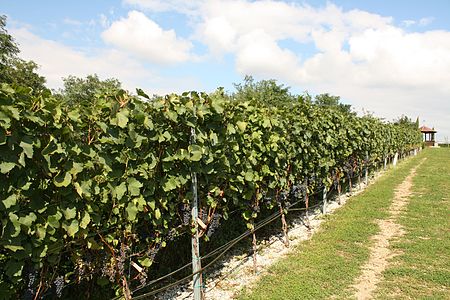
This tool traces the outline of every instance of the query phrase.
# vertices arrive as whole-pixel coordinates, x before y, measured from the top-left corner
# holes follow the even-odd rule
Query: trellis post
[[[198,201],[197,180],[197,176],[196,172],[191,169],[192,187],[193,198],[192,199],[191,223],[193,227],[192,237],[191,242],[192,260],[193,276],[193,280],[194,300],[204,300],[203,290],[203,286],[201,268],[201,261],[199,247],[198,219]],[[192,145],[196,143],[196,135],[195,128],[191,127],[191,139],[190,144]],[[194,112],[195,115],[195,109]]]
[[[326,214],[327,202],[327,190],[326,186],[324,186],[323,191],[323,200],[322,213],[325,214]]]
[[[366,156],[365,171],[365,184],[367,187],[368,183],[368,165],[369,157],[368,152],[366,152]]]

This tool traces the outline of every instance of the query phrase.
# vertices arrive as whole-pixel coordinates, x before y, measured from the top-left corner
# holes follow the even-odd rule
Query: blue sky
[[[414,118],[420,116],[421,122],[438,129],[438,139],[443,140],[450,135],[450,4],[447,0],[435,1],[272,1],[229,0],[191,1],[174,0],[70,1],[2,1],[0,13],[8,15],[8,29],[20,45],[23,57],[37,62],[50,87],[57,88],[62,86],[62,78],[70,75],[85,76],[96,72],[102,78],[115,77],[122,81],[125,87],[131,90],[139,86],[148,92],[161,94],[189,90],[211,91],[220,86],[230,91],[247,74],[259,79],[275,79],[288,86],[296,93],[307,91],[313,94],[328,92],[339,96],[360,112],[370,112],[389,120],[404,114]]]

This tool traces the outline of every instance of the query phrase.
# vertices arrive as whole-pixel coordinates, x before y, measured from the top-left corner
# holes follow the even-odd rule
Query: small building
[[[437,144],[435,140],[435,133],[437,132],[434,128],[430,129],[430,128],[426,126],[421,126],[420,129],[424,136],[424,140],[425,146],[431,147],[432,146],[437,146]]]

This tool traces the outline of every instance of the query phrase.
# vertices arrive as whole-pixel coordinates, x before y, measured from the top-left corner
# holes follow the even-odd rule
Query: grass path
[[[407,207],[407,211],[397,216],[399,222],[405,230],[405,236],[387,247],[398,255],[382,274],[382,279],[377,289],[372,292],[375,297],[380,299],[393,298],[416,299],[421,286],[429,290],[422,294],[431,299],[449,299],[449,265],[450,257],[449,234],[450,152],[446,149],[427,149],[417,156],[402,163],[396,168],[390,170],[374,184],[370,186],[361,194],[350,199],[345,206],[332,215],[326,216],[326,222],[322,224],[321,229],[312,239],[300,245],[287,257],[270,268],[268,274],[262,278],[252,290],[245,290],[240,293],[239,299],[355,299],[355,289],[350,288],[362,273],[362,266],[369,261],[371,252],[376,242],[372,237],[380,233],[379,220],[387,220],[391,215],[389,209],[395,197],[395,188],[403,182],[411,171],[426,156],[428,161],[417,168],[417,177],[412,178],[414,195],[409,197],[411,202]]]
[[[389,265],[389,260],[399,253],[392,250],[390,244],[396,239],[406,234],[403,228],[398,222],[399,216],[404,212],[405,208],[408,204],[412,191],[412,181],[416,174],[417,169],[426,159],[425,157],[420,163],[411,170],[409,175],[405,179],[396,189],[393,201],[388,211],[390,215],[387,219],[378,220],[377,223],[381,232],[370,238],[376,242],[370,249],[370,256],[368,260],[362,267],[362,274],[356,279],[356,283],[352,286],[356,290],[354,296],[359,300],[372,299],[377,286],[382,279],[382,273]]]
[[[399,221],[406,234],[392,245],[392,250],[401,254],[392,259],[389,267],[383,274],[384,279],[379,285],[375,295],[375,299],[450,299],[450,150],[445,148],[427,150],[427,161],[419,167],[417,171],[418,175],[413,179],[413,194],[410,199],[406,212],[402,216]]]

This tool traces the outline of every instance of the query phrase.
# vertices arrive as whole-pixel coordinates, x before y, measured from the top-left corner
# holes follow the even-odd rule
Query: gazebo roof
[[[424,133],[436,133],[437,131],[426,126],[421,126],[423,127],[420,127],[421,132]]]

